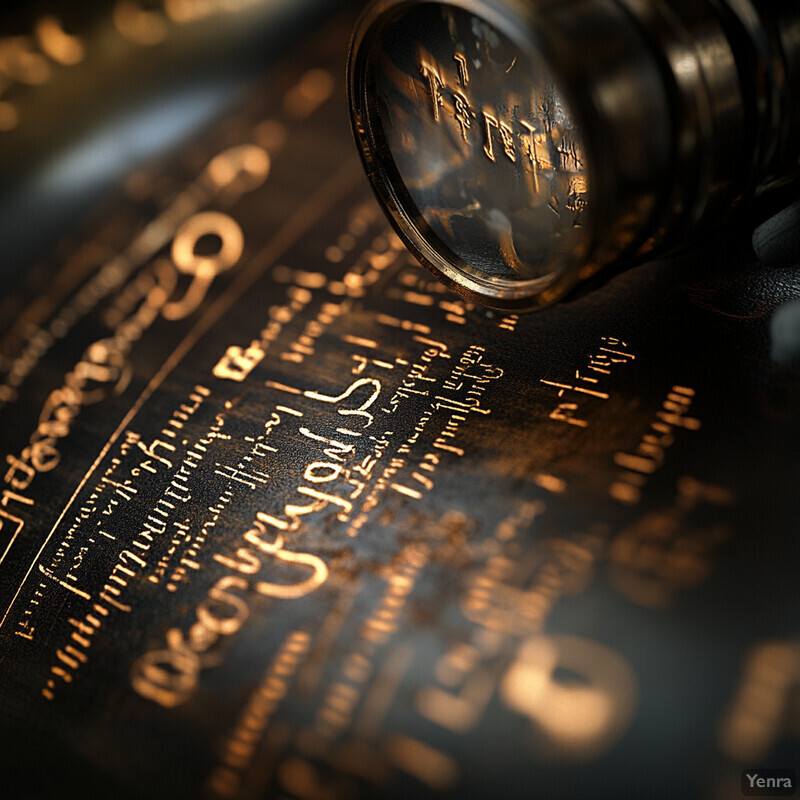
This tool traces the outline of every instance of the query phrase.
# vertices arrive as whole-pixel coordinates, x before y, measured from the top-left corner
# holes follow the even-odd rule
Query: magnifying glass
[[[357,26],[350,51],[348,87],[353,128],[367,174],[395,229],[418,260],[467,299],[500,309],[531,310],[551,304],[609,264],[631,261],[678,246],[770,189],[798,180],[800,149],[800,4],[789,0],[585,0],[450,0],[444,3],[380,0],[367,8]]]

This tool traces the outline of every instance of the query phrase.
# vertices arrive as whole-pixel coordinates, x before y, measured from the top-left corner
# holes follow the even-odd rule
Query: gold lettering
[[[324,483],[339,478],[343,470],[342,465],[329,462],[316,461],[307,465],[303,477],[307,480],[313,483]]]
[[[251,575],[256,573],[261,567],[261,561],[247,548],[242,547],[237,549],[236,554],[237,561],[229,557],[219,554],[214,554],[214,560],[231,570],[235,570],[243,574]]]
[[[4,479],[12,488],[22,491],[28,488],[33,479],[36,474],[36,470],[24,461],[10,454],[6,456],[7,463],[11,466],[6,473]],[[18,471],[22,473],[22,477],[17,476]]]
[[[466,87],[469,83],[469,76],[466,56],[462,53],[454,53],[454,59],[457,63],[457,67],[459,80],[462,86]]]
[[[184,318],[197,309],[217,275],[233,267],[242,255],[244,244],[243,232],[237,222],[226,214],[214,211],[196,213],[180,226],[173,240],[171,255],[176,268],[183,274],[191,275],[193,279],[182,300],[165,303],[161,313],[165,319],[172,321]],[[216,237],[219,241],[219,249],[215,254],[201,255],[196,252],[198,242],[205,237]]]
[[[343,462],[346,455],[352,455],[354,451],[353,445],[346,444],[339,441],[320,436],[313,433],[306,427],[301,427],[300,432],[303,436],[330,446],[331,447],[323,449],[324,455],[329,459]]]
[[[476,116],[469,103],[468,99],[460,92],[457,91],[453,93],[454,107],[454,116],[460,128],[462,137],[465,142],[469,143],[467,132],[472,125],[472,121]]]
[[[228,591],[231,587],[246,591],[248,585],[244,578],[236,576],[226,576],[219,579],[210,590],[207,597],[197,606],[197,618],[199,623],[205,626],[214,633],[227,636],[237,633],[249,616],[249,608],[244,600]],[[215,613],[214,603],[232,608],[234,613],[230,616],[222,617]]]
[[[264,581],[257,582],[255,589],[261,594],[279,599],[294,599],[302,597],[314,591],[328,579],[328,568],[324,561],[317,556],[310,554],[281,550],[275,553],[276,558],[291,564],[303,565],[312,569],[313,573],[310,577],[296,584],[289,585],[272,583]]]
[[[352,415],[367,418],[368,422],[363,427],[370,427],[375,417],[365,411],[374,403],[381,391],[382,385],[378,379],[372,378],[362,378],[355,381],[340,395],[335,397],[324,395],[314,391],[303,391],[304,396],[321,402],[333,404],[339,403],[346,399],[358,389],[363,386],[372,386],[373,390],[368,399],[355,409],[338,409],[337,413],[343,416],[348,416]]]
[[[436,69],[429,64],[423,61],[420,65],[420,71],[424,78],[428,81],[431,98],[434,120],[439,122],[440,118],[439,108],[443,106],[443,92],[444,84]]]
[[[264,358],[265,352],[258,342],[254,342],[251,346],[245,349],[235,346],[228,347],[225,354],[213,368],[213,375],[218,378],[242,382]]]
[[[636,694],[635,676],[627,662],[610,648],[584,638],[562,635],[531,638],[522,645],[517,659],[501,683],[501,697],[510,708],[530,718],[554,755],[575,760],[591,759],[608,750],[624,732],[633,713]],[[560,668],[582,676],[582,681],[573,685],[561,682],[557,676]]]
[[[488,112],[483,112],[485,127],[486,142],[483,147],[484,152],[491,161],[496,162],[493,145],[493,137],[492,130],[497,131],[505,154],[512,162],[516,162],[516,156],[514,148],[512,130],[509,125]]]
[[[217,189],[234,190],[237,195],[252,191],[259,187],[268,177],[271,166],[269,155],[263,148],[252,144],[246,144],[229,148],[215,156],[209,163],[205,173]]]
[[[154,701],[165,708],[172,708],[186,701],[194,690],[201,667],[199,656],[184,642],[182,633],[177,629],[170,629],[167,633],[167,648],[148,652],[139,658],[132,667],[131,678],[132,687],[141,696]]]

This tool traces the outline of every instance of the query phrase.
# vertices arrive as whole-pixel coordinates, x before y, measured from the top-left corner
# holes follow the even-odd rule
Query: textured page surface
[[[412,262],[378,211],[358,162],[347,121],[342,69],[351,19],[344,19],[307,41],[228,115],[184,146],[126,178],[123,193],[99,207],[5,303],[0,420],[5,471],[0,489],[0,760],[19,796],[356,798],[360,797],[725,798],[737,796],[742,768],[796,768],[800,669],[797,518],[798,369],[771,360],[770,316],[800,289],[796,272],[762,269],[735,230],[690,255],[637,268],[580,299],[520,319],[470,307]]]

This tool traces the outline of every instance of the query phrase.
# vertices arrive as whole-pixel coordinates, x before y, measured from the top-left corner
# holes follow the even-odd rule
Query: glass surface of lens
[[[419,250],[419,239],[435,252],[452,284],[499,298],[535,294],[583,263],[589,246],[589,230],[585,222],[590,193],[582,138],[543,60],[529,49],[523,50],[486,20],[460,8],[441,4],[421,4],[405,8],[386,26],[374,44],[375,135],[391,162],[393,190],[407,221],[405,234]]]

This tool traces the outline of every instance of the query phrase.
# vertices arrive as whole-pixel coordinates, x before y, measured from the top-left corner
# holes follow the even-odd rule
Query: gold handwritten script
[[[610,582],[616,589],[634,602],[647,608],[662,609],[669,606],[678,592],[699,585],[705,581],[713,569],[716,552],[729,535],[729,527],[715,515],[709,518],[702,512],[734,504],[734,497],[730,492],[718,486],[704,483],[685,475],[677,483],[674,501],[670,506],[647,512],[621,531],[610,547]]]
[[[741,765],[762,763],[767,760],[778,742],[791,741],[796,746],[798,731],[797,693],[800,689],[800,638],[791,637],[782,639],[765,639],[757,641],[750,647],[743,660],[740,677],[734,693],[721,717],[718,732],[719,749],[731,760]]]
[[[540,741],[538,749],[542,756],[570,760],[585,760],[597,757],[612,747],[627,728],[635,707],[637,685],[634,673],[625,659],[610,648],[582,637],[559,635],[530,638],[523,643],[514,662],[501,683],[501,697],[509,707],[529,718]],[[563,683],[557,676],[560,669],[581,677],[581,683]]]
[[[134,274],[104,316],[114,333],[89,345],[76,365],[65,375],[62,386],[49,393],[27,446],[17,455],[6,455],[7,470],[2,478],[7,486],[0,494],[0,506],[7,509],[12,502],[30,507],[34,502],[25,494],[38,473],[54,471],[61,459],[60,442],[70,434],[76,418],[87,407],[124,392],[131,375],[130,355],[144,334],[159,318],[172,322],[186,318],[199,308],[218,275],[234,267],[240,260],[244,245],[243,233],[238,223],[226,213],[197,209],[198,204],[207,202],[216,196],[235,197],[260,185],[269,173],[269,156],[255,144],[232,147],[213,157],[197,181],[139,234],[124,252],[102,267],[81,292],[99,298]],[[217,252],[199,254],[197,246],[201,238],[217,241]],[[172,237],[170,258],[154,256]],[[26,362],[23,377],[36,364]]]
[[[651,475],[659,469],[664,462],[666,450],[673,444],[675,431],[681,429],[695,432],[701,428],[701,420],[688,415],[695,396],[695,390],[689,387],[674,385],[663,402],[648,430],[632,453],[618,452],[613,460],[623,470],[609,489],[610,496],[624,505],[634,505],[640,501],[643,488]]]
[[[287,636],[256,690],[251,696],[241,714],[234,729],[224,742],[222,747],[221,764],[217,765],[206,782],[211,794],[227,798],[234,798],[240,795],[244,774],[259,750],[259,738],[267,730],[280,703],[288,694],[294,674],[307,655],[312,645],[312,637],[305,631],[295,630]]]
[[[283,536],[269,537],[266,525],[257,519],[242,537],[245,543],[231,555],[215,554],[214,561],[227,569],[229,573],[219,578],[195,608],[195,621],[185,633],[180,628],[170,628],[166,634],[166,647],[148,651],[135,661],[131,670],[131,685],[138,694],[166,708],[172,708],[186,702],[196,689],[201,671],[219,663],[217,652],[221,640],[239,632],[250,615],[248,594],[253,593],[275,599],[299,599],[317,590],[328,578],[328,569],[324,561],[316,555],[286,549]],[[260,580],[258,576],[268,561],[278,561],[296,568],[300,578],[294,584]]]
[[[532,100],[533,118],[504,117],[502,113],[489,104],[478,109],[466,93],[469,82],[468,60],[462,53],[455,53],[456,76],[453,81],[448,80],[445,71],[426,53],[419,60],[419,72],[427,87],[433,121],[438,124],[453,123],[464,145],[480,144],[481,151],[490,162],[497,163],[499,157],[503,157],[511,163],[522,165],[533,177],[535,192],[539,191],[539,177],[556,171],[575,174],[581,179],[571,184],[571,197],[569,209],[577,213],[584,208],[587,189],[584,173],[585,159],[582,147],[574,129],[565,121],[556,121],[556,105],[560,111],[560,103],[549,96]],[[474,127],[482,141],[473,143],[470,139]]]
[[[353,498],[323,491],[317,486],[337,480],[342,477],[349,478],[351,473],[342,466],[342,461],[353,456],[354,450],[353,444],[314,433],[307,428],[301,428],[299,433],[306,438],[327,446],[324,451],[327,460],[316,459],[306,465],[303,471],[303,479],[312,485],[298,485],[294,492],[311,500],[302,504],[296,501],[285,503],[281,516],[259,511],[258,520],[281,531],[297,531],[301,525],[300,517],[320,512],[331,506],[338,508],[337,519],[343,522],[347,521],[353,509]],[[302,391],[268,381],[272,387],[303,395],[308,398],[324,404],[336,405],[336,414],[346,419],[347,426],[339,426],[336,430],[341,436],[357,440],[374,422],[374,414],[368,411],[377,400],[382,388],[381,381],[375,378],[360,378],[352,382],[339,396],[326,395],[314,390]],[[344,401],[352,401],[352,405]]]
[[[588,356],[586,365],[575,370],[574,375],[564,380],[540,379],[540,383],[557,390],[556,394],[561,402],[550,412],[549,419],[582,428],[588,427],[589,421],[585,418],[583,410],[588,399],[608,400],[611,396],[604,386],[612,372],[618,365],[633,362],[636,357],[627,342],[615,337],[603,336],[594,352]]]

